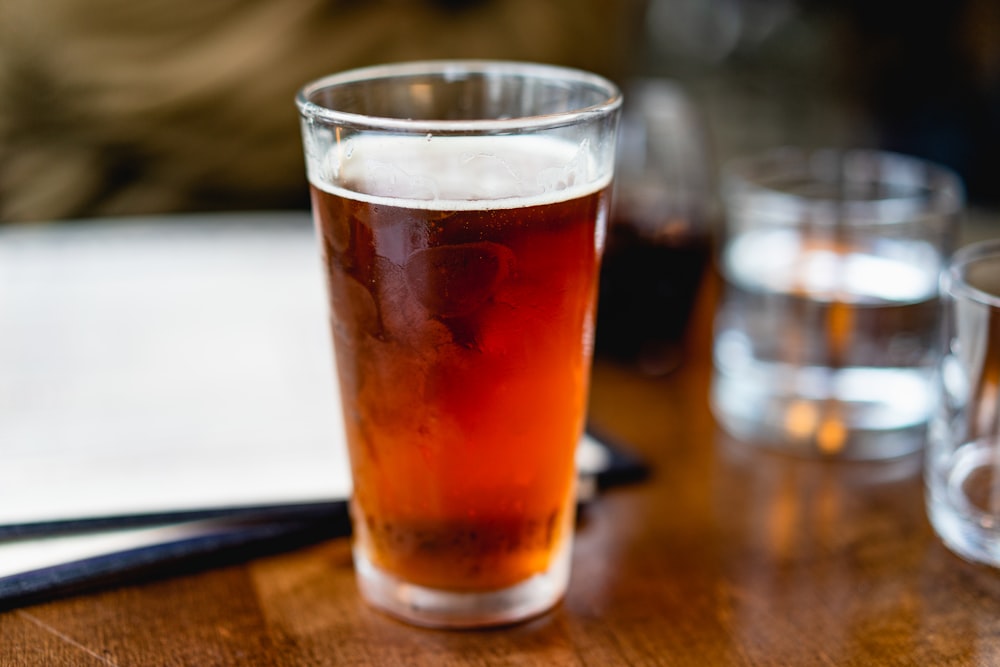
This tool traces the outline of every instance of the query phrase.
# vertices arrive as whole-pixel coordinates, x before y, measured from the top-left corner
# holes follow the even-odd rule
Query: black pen
[[[252,523],[320,520],[339,517],[344,513],[345,500],[327,500],[311,502],[266,504],[127,514],[52,520],[0,525],[0,543],[4,540],[84,533],[215,519],[227,519],[234,522]]]
[[[27,569],[0,577],[0,609],[6,609],[93,589],[186,572],[191,572],[289,550],[320,541],[349,534],[350,530],[346,502],[307,507],[305,513],[293,518],[288,515],[276,521],[279,510],[268,508],[263,514],[249,515],[242,509],[242,518],[225,517],[205,518],[166,524],[137,526],[94,532],[88,535],[50,535],[39,540],[44,549],[45,541],[97,536],[123,537],[131,545],[123,548],[112,540],[109,546],[87,556]],[[30,539],[5,540],[8,547],[35,541]],[[103,520],[88,521],[92,526]],[[5,544],[0,541],[0,555]],[[271,519],[263,519],[270,511]]]

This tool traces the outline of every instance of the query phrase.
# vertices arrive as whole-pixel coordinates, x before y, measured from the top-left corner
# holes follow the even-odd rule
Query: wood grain
[[[571,589],[555,611],[522,625],[485,631],[446,632],[411,628],[365,607],[355,589],[348,541],[336,540],[241,565],[119,588],[15,610],[0,615],[0,665],[459,665],[578,666],[611,665],[1000,665],[1000,574],[965,562],[943,549],[925,519],[919,456],[883,464],[840,464],[793,459],[740,445],[719,432],[709,412],[708,316],[712,295],[708,290],[684,366],[668,377],[652,379],[604,362],[594,366],[591,420],[651,461],[654,473],[645,482],[609,490],[580,515]]]

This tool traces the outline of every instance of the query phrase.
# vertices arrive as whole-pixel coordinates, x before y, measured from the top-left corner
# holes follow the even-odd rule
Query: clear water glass
[[[731,163],[722,175],[727,232],[718,257],[725,288],[715,323],[712,407],[721,427],[740,440],[800,455],[870,460],[896,457],[918,451],[925,443],[928,420],[937,401],[936,376],[941,305],[937,280],[953,243],[963,199],[961,183],[949,170],[909,156],[866,150],[819,150],[781,149]]]

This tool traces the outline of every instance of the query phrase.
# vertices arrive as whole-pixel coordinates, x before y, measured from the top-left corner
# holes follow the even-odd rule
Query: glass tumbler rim
[[[967,270],[971,265],[986,260],[1000,262],[1000,239],[988,239],[968,244],[959,249],[953,254],[941,276],[941,293],[951,298],[961,298],[974,301],[990,307],[1000,309],[1000,294],[985,290],[970,283],[967,279]]]
[[[318,120],[332,125],[352,127],[356,129],[414,134],[456,135],[469,134],[499,134],[516,131],[549,129],[578,124],[613,112],[622,106],[622,94],[617,84],[605,77],[585,70],[558,65],[508,60],[464,59],[444,59],[387,63],[350,69],[324,76],[307,83],[297,92],[295,100],[301,116],[308,120]],[[500,118],[442,119],[423,119],[364,114],[334,109],[314,101],[313,97],[321,90],[372,80],[397,78],[404,79],[419,76],[436,77],[445,82],[452,82],[475,76],[501,76],[578,84],[601,92],[601,99],[590,104],[555,112]]]
[[[875,148],[805,148],[783,146],[729,160],[721,170],[723,198],[740,201],[743,207],[751,200],[758,215],[763,208],[769,210],[774,223],[799,225],[802,219],[827,220],[843,226],[875,226],[879,225],[925,223],[931,218],[957,215],[963,209],[965,201],[964,187],[958,174],[945,165],[916,156]],[[791,185],[795,177],[810,185],[839,187],[845,184],[877,186],[885,190],[875,197],[833,196],[826,192],[793,191]]]

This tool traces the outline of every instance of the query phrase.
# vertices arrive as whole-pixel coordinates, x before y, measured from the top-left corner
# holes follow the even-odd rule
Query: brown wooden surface
[[[709,295],[703,302],[686,364],[671,376],[653,380],[604,362],[594,367],[592,422],[626,442],[654,466],[648,481],[611,490],[586,509],[579,523],[569,595],[555,611],[523,625],[486,631],[447,632],[411,628],[366,608],[355,591],[348,540],[340,539],[240,565],[78,596],[0,614],[0,665],[716,665],[1000,665],[1000,574],[959,560],[940,545],[925,519],[919,458],[875,465],[835,464],[791,459],[738,445],[716,431],[706,400],[709,384],[708,329]]]

